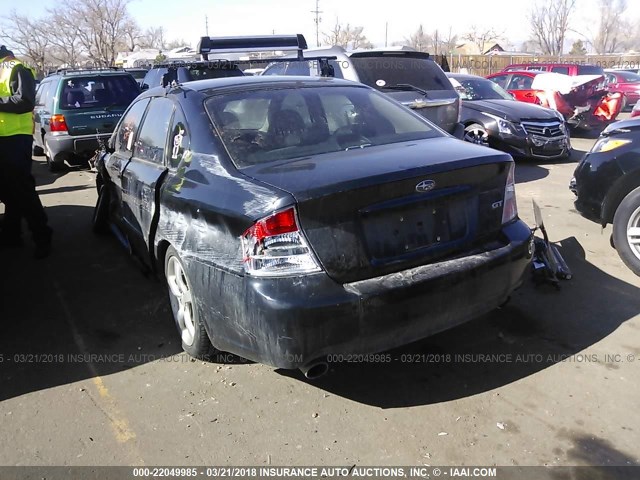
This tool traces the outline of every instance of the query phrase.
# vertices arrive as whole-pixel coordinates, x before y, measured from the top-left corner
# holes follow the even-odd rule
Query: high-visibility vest
[[[0,137],[22,134],[33,135],[33,112],[18,114],[14,113],[0,112]],[[35,78],[35,73],[33,69],[25,65],[17,59],[10,57],[0,59],[0,97],[12,96],[10,85],[11,74],[14,68],[19,65],[23,65]]]

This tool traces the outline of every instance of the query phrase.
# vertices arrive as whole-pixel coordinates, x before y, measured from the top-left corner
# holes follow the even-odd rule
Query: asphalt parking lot
[[[97,237],[90,232],[90,221],[96,197],[93,172],[75,169],[60,175],[48,174],[42,157],[36,157],[35,176],[55,233],[53,256],[43,261],[32,260],[30,249],[0,250],[1,278],[0,297],[0,465],[568,465],[640,465],[640,420],[636,412],[640,390],[640,279],[628,271],[609,244],[610,227],[604,230],[576,214],[567,186],[579,157],[594,143],[594,138],[573,138],[575,156],[567,162],[520,162],[517,166],[517,191],[521,218],[533,225],[532,198],[540,204],[552,240],[557,242],[575,277],[558,289],[526,283],[504,308],[457,328],[392,352],[391,363],[335,363],[327,376],[309,382],[299,372],[281,371],[226,355],[211,363],[190,360],[181,350],[162,283],[144,276],[111,236]]]

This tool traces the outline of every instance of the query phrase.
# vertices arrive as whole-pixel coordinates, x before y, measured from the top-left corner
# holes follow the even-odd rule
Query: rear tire
[[[55,173],[62,171],[65,167],[64,162],[57,162],[53,160],[50,149],[45,142],[45,151],[44,151],[47,167],[50,172]]]
[[[34,143],[33,146],[32,151],[32,155],[35,156],[41,156],[45,153],[43,148],[39,146]]]
[[[175,248],[169,245],[165,257],[165,277],[168,289],[170,303],[175,322],[182,340],[182,347],[186,353],[195,358],[208,360],[216,351],[210,340],[198,313],[196,296],[183,262]]]
[[[632,191],[626,196],[618,207],[615,213],[613,223],[613,242],[620,257],[630,270],[632,270],[636,275],[640,276],[640,187]]]

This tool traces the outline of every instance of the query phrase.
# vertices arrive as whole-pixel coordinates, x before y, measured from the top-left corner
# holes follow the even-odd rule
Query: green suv
[[[92,157],[101,142],[107,141],[123,113],[132,101],[140,92],[139,85],[131,74],[121,69],[87,70],[61,69],[43,79],[37,90],[34,114],[34,154],[46,156],[47,165],[52,172],[65,168],[65,164],[74,165],[82,164]]]

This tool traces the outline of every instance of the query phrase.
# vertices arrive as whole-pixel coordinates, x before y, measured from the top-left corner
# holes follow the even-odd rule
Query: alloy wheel
[[[177,305],[177,311],[175,314],[182,340],[185,345],[192,345],[194,341],[196,327],[194,319],[194,309],[192,293],[183,267],[179,259],[175,256],[171,256],[168,261],[166,276],[170,294]]]
[[[640,260],[640,205],[632,214],[627,225],[627,241],[631,250],[636,257]]]

